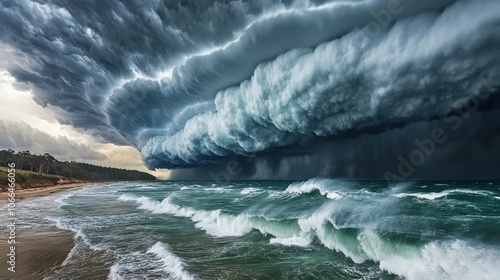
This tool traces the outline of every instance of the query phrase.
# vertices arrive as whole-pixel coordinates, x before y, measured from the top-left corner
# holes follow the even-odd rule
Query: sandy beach
[[[24,198],[42,196],[69,189],[99,184],[101,183],[92,183],[86,182],[88,183],[80,183],[60,184],[53,186],[36,188],[24,189],[15,191],[16,199],[22,200]],[[2,192],[0,195],[0,205],[7,202],[8,192]]]
[[[3,269],[0,279],[42,279],[49,275],[61,265],[74,245],[73,232],[60,229],[54,226],[38,228],[36,230],[26,229],[18,231],[18,235],[16,238],[16,272],[7,271],[5,265],[2,265]],[[7,243],[6,236],[2,235],[0,239],[0,252],[7,252]],[[6,265],[7,259],[7,254],[0,254],[0,262]]]
[[[51,274],[60,267],[74,246],[74,233],[68,230],[59,229],[55,226],[41,226],[34,229],[25,229],[17,231],[16,242],[16,272],[2,271],[0,279],[42,279]],[[19,201],[28,198],[32,198],[49,195],[54,193],[85,186],[94,185],[99,183],[72,183],[70,184],[62,184],[50,187],[36,188],[21,190],[16,190],[16,200]],[[0,237],[0,252],[8,252],[7,235],[3,234]],[[2,192],[0,195],[0,205],[6,204],[8,192]],[[7,261],[7,254],[0,254],[0,262],[4,265]]]

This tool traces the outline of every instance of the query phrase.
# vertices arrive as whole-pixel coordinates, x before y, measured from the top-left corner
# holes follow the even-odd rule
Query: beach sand
[[[60,229],[54,226],[37,227],[36,230],[28,229],[18,230],[16,237],[16,263],[15,272],[11,272],[7,270],[7,256],[5,252],[8,252],[8,246],[5,233],[0,238],[0,258],[1,268],[0,279],[34,279],[32,280],[41,279],[52,274],[55,269],[59,268],[64,261],[74,245],[73,232]]]
[[[70,184],[61,184],[53,186],[48,187],[34,188],[19,190],[15,190],[16,199],[22,200],[24,198],[42,196],[57,192],[64,190],[69,189],[85,186],[96,185],[101,183],[72,183]],[[0,205],[7,202],[8,192],[0,192]]]
[[[16,230],[16,272],[8,272],[7,255],[10,246],[7,242],[7,232],[2,229],[0,239],[0,260],[1,266],[0,279],[34,279],[42,279],[47,276],[52,275],[54,271],[58,269],[64,261],[74,246],[74,232],[60,229],[55,226],[41,226],[34,229],[21,229]],[[36,188],[15,191],[16,197],[16,202],[26,199],[35,198],[78,187],[93,185],[99,183],[74,183],[70,184],[63,184],[50,187]],[[0,205],[6,205],[8,192],[2,192],[0,195]]]

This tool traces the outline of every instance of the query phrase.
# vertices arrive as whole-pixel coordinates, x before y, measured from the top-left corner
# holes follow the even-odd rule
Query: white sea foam
[[[79,233],[83,238],[84,236],[84,235],[80,233],[79,229],[70,226],[66,223],[65,223],[62,217],[55,217],[49,216],[44,219],[47,220],[48,220],[56,223],[56,227],[58,227],[58,228],[72,231],[79,236]]]
[[[436,193],[432,192],[434,193],[401,193],[393,195],[395,197],[401,198],[406,197],[416,197],[422,199],[432,200],[443,197],[447,196],[449,193],[450,192]]]
[[[431,242],[421,247],[417,245],[399,244],[393,245],[381,239],[374,231],[366,229],[355,238],[350,241],[338,233],[325,230],[324,224],[327,218],[319,213],[299,221],[302,231],[313,231],[322,244],[328,248],[342,253],[357,263],[362,263],[368,260],[378,262],[381,269],[398,275],[410,280],[421,280],[462,279],[466,280],[485,279],[498,279],[500,263],[500,249],[492,247],[488,247],[478,244],[472,244],[462,240],[458,240],[442,242]],[[358,243],[353,245],[348,243]]]
[[[302,233],[314,234],[325,247],[342,253],[357,263],[362,263],[367,259],[365,255],[358,252],[355,248],[351,248],[341,240],[340,236],[336,235],[335,232],[327,231],[324,225],[328,222],[335,226],[334,222],[329,218],[334,210],[332,204],[326,204],[314,212],[298,220],[299,225]]]
[[[167,245],[161,242],[158,242],[150,248],[147,252],[148,253],[156,255],[162,261],[164,270],[174,279],[194,279],[185,269],[185,264],[180,258],[170,251]]]
[[[242,236],[248,233],[254,228],[264,234],[270,234],[276,237],[290,237],[297,233],[293,229],[289,229],[286,225],[282,225],[276,220],[271,220],[261,217],[255,217],[249,214],[243,213],[238,215],[224,214],[221,209],[208,211],[202,210],[198,210],[188,207],[182,207],[171,202],[171,198],[168,197],[159,202],[146,197],[135,197],[128,195],[123,195],[117,199],[138,202],[139,204],[138,208],[146,210],[158,214],[168,214],[176,216],[189,218],[195,223],[195,227],[204,230],[207,234],[218,237],[237,236]]]
[[[134,201],[138,198],[134,195],[130,194],[122,194],[119,198],[118,196],[118,200],[125,201]]]
[[[110,267],[110,272],[108,276],[108,279],[111,280],[125,280],[125,279],[120,273],[120,269],[121,267],[117,262]]]
[[[492,194],[492,192],[484,190],[479,190],[459,189],[456,189],[452,190],[447,190],[440,192],[418,193],[401,193],[395,194],[392,196],[400,198],[407,197],[416,197],[420,199],[423,199],[432,200],[448,196],[448,195],[460,193],[468,194],[483,195],[488,195]]]
[[[268,193],[267,199],[268,197],[268,199],[272,199],[279,198],[285,196],[289,196],[292,194],[288,193],[287,193],[280,191],[269,190]]]
[[[107,250],[106,246],[105,246],[101,244],[92,244],[87,236],[84,231],[85,226],[92,226],[88,224],[85,224],[87,225],[81,223],[76,226],[73,225],[68,221],[64,218],[60,217],[53,217],[49,216],[44,219],[49,220],[55,222],[57,227],[61,229],[72,231],[74,234],[74,238],[77,243],[80,239],[84,243],[91,249],[95,251],[98,251]]]
[[[362,263],[371,260],[379,263],[380,268],[409,280],[421,280],[462,279],[466,280],[487,279],[498,279],[500,263],[500,249],[493,247],[488,247],[478,244],[472,244],[462,240],[458,240],[442,242],[431,242],[423,246],[404,244],[391,244],[381,239],[374,231],[366,229],[355,238],[348,239],[335,231],[327,231],[324,225],[329,212],[325,208],[323,212],[317,212],[307,218],[299,220],[302,230],[314,233],[321,243],[328,248],[342,253],[357,263]]]
[[[466,280],[485,279],[497,279],[500,265],[500,252],[498,249],[488,248],[478,245],[472,245],[462,240],[457,240],[445,242],[432,242],[427,244],[417,251],[412,251],[404,250],[397,252],[393,249],[388,247],[374,232],[369,231],[365,231],[359,238],[364,252],[373,260],[379,262],[379,268],[404,277],[409,280],[446,279],[462,279]]]
[[[100,245],[92,245],[90,241],[87,236],[81,228],[72,226],[66,221],[61,217],[49,217],[44,218],[48,220],[55,222],[57,227],[61,229],[68,230],[73,232],[74,236],[73,236],[75,243],[63,262],[61,266],[65,266],[74,259],[72,257],[78,256],[79,250],[83,244],[92,250],[97,251],[102,251],[108,249],[104,246]]]
[[[248,221],[248,217],[241,215],[236,216],[228,215],[221,214],[221,210],[217,210],[213,211],[197,211],[191,218],[196,224],[194,225],[198,228],[205,230],[208,234],[213,235],[218,237],[233,236],[242,236],[250,232],[252,228],[250,226]]]
[[[329,185],[333,184],[335,182],[331,180],[321,179],[312,179],[305,182],[296,183],[292,183],[284,192],[289,194],[298,195],[312,192],[316,190],[320,192],[320,194],[332,200],[341,198],[343,195],[338,191],[331,190]]]
[[[291,237],[275,238],[271,238],[270,240],[270,244],[278,244],[286,246],[308,247],[312,241],[309,237],[303,236],[293,236]]]
[[[183,186],[179,189],[182,190],[186,190],[199,188],[204,189],[205,187],[201,185],[197,184],[193,184],[188,186]],[[217,185],[213,184],[212,183],[211,187],[215,187]]]
[[[150,212],[158,214],[164,213],[176,216],[189,218],[194,222],[196,227],[206,231],[208,234],[219,237],[232,236],[241,236],[249,232],[252,228],[248,226],[248,217],[244,215],[235,216],[222,214],[220,210],[205,211],[203,210],[196,210],[188,207],[184,207],[171,203],[170,197],[164,198],[161,202],[155,201],[147,197],[135,197],[128,195],[123,195],[117,199],[128,201],[134,201],[140,204],[138,208],[150,211]]]
[[[231,190],[227,188],[221,187],[208,187],[210,188],[205,188],[202,190],[209,191],[214,191],[223,193],[226,192],[230,192]]]
[[[137,279],[150,279],[148,273],[155,274],[154,279],[158,279],[158,275],[162,275],[160,279],[168,279],[189,280],[195,278],[186,270],[186,266],[182,259],[177,256],[169,249],[168,245],[161,242],[157,242],[145,252],[133,252],[117,256],[118,260],[111,267],[108,279],[114,280]]]
[[[69,205],[68,201],[67,203],[67,199],[68,199],[74,196],[74,194],[72,193],[67,193],[54,200],[55,202],[59,203],[58,209],[59,208]]]
[[[47,217],[44,219],[49,220],[55,222],[58,228],[72,231],[74,234],[74,239],[77,240],[79,236],[84,242],[88,242],[88,241],[86,237],[80,229],[77,229],[70,227],[64,223],[62,218],[58,217]],[[61,266],[65,266],[73,256],[74,256],[77,249],[78,244],[75,243],[75,244],[72,248],[69,253],[66,257]]]
[[[252,188],[244,188],[240,193],[243,195],[250,195],[248,194],[254,195],[258,194],[262,192],[262,190],[258,188],[254,188],[250,187]]]
[[[70,251],[61,265],[62,266],[64,266],[68,264],[77,253],[78,249],[78,244],[75,244]]]
[[[313,212],[305,213],[297,222],[299,229],[295,228],[288,223],[243,213],[236,215],[224,214],[222,210],[204,211],[180,206],[172,203],[169,196],[160,202],[144,197],[122,196],[120,200],[132,200],[140,204],[138,207],[156,213],[167,213],[173,215],[187,217],[195,222],[195,226],[214,236],[241,236],[255,229],[264,234],[271,234],[270,243],[278,245],[306,247],[310,246],[313,238],[317,238],[325,247],[342,253],[357,263],[362,263],[368,260],[376,262],[382,269],[410,280],[431,279],[495,279],[500,265],[500,253],[498,249],[472,244],[462,240],[442,242],[431,242],[426,245],[417,245],[400,243],[392,245],[392,241],[383,239],[367,224],[363,224],[363,220],[350,220],[349,227],[366,228],[362,232],[353,235],[351,230],[347,232],[341,231],[346,225],[339,226],[334,223],[336,214],[345,207],[354,207],[350,203],[345,205],[336,201],[329,201]],[[433,199],[451,193],[470,193],[489,196],[490,192],[483,191],[457,189],[436,194]],[[421,193],[411,195],[419,198],[431,199]],[[393,195],[403,197],[408,194],[401,193]],[[327,223],[334,226],[328,228]]]

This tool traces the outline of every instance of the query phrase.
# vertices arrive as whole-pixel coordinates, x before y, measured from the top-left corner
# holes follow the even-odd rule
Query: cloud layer
[[[437,118],[486,92],[500,88],[500,2],[493,0],[463,1],[438,0],[412,1],[284,1],[278,4],[267,1],[167,1],[133,1],[79,2],[54,0],[41,3],[26,1],[2,1],[0,12],[0,41],[18,51],[16,59],[4,65],[17,80],[29,83],[34,89],[36,99],[40,104],[60,107],[59,120],[117,144],[129,144],[141,150],[146,165],[151,168],[191,167],[215,163],[250,153],[265,154],[273,150],[304,145],[323,137],[343,137],[354,132],[387,129]]]
[[[68,138],[63,136],[55,137],[49,135],[39,130],[33,128],[24,122],[6,121],[0,120],[0,129],[3,133],[0,136],[0,149],[15,149],[16,151],[27,150],[34,154],[41,154],[48,153],[60,160],[70,160],[99,161],[104,160],[108,157],[102,153],[93,149],[86,145],[72,142]]]

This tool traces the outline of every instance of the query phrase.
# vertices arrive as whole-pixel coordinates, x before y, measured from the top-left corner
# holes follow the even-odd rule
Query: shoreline
[[[2,272],[7,279],[42,279],[48,276],[53,275],[55,271],[61,267],[75,245],[74,237],[74,233],[69,230],[61,229],[53,225],[30,229],[26,229],[20,230],[16,242],[16,272],[10,272],[6,270]],[[0,260],[3,264],[7,262],[7,254],[0,254]],[[3,236],[0,241],[3,245],[8,242]],[[2,245],[2,252],[7,251]]]
[[[33,188],[17,190],[15,190],[16,199],[20,200],[26,198],[43,196],[58,192],[69,189],[77,188],[86,186],[90,186],[98,184],[107,183],[105,182],[86,182],[84,183],[80,183],[58,184],[53,186]],[[0,204],[7,203],[8,192],[0,192]]]
[[[43,279],[54,274],[63,264],[76,244],[74,232],[70,230],[58,228],[56,225],[39,225],[38,227],[17,230],[16,243],[16,272],[11,272],[7,271],[4,276],[8,277],[8,279]],[[49,195],[66,190],[75,189],[81,187],[95,185],[100,183],[74,183],[60,184],[52,186],[18,190],[15,191],[16,197],[16,201],[22,201],[28,198],[34,198]],[[0,205],[6,205],[9,192],[0,192]],[[0,240],[2,252],[6,252],[7,242],[6,236],[1,236]],[[7,254],[1,254],[0,260],[3,264],[7,262]]]
[[[77,246],[74,232],[70,230],[57,227],[57,225],[44,225],[40,224],[33,228],[20,228],[17,230],[16,243],[16,271],[12,272],[6,271],[4,276],[8,279],[44,279],[48,277],[57,275],[58,271],[65,268],[64,264],[70,255],[72,250]],[[36,198],[43,197],[66,191],[74,190],[82,187],[93,186],[109,183],[110,182],[81,182],[77,183],[72,183],[58,184],[53,186],[16,190],[15,193],[16,202],[19,202]],[[0,206],[6,206],[9,192],[0,192]],[[7,252],[7,241],[6,236],[0,236],[0,247],[2,252]],[[7,254],[0,254],[0,262],[7,263]],[[102,273],[107,275],[110,272],[106,270]]]

